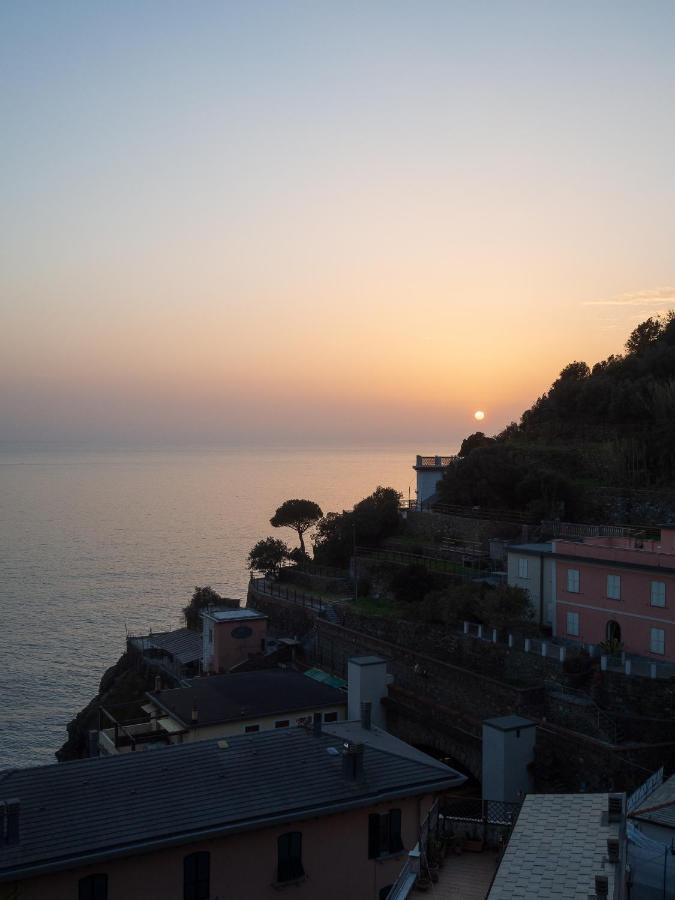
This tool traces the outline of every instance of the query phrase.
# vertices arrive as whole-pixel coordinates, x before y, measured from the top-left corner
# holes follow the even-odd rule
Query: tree
[[[209,586],[203,587],[195,587],[191,600],[188,606],[184,607],[183,612],[187,628],[194,630],[199,630],[200,622],[200,613],[202,610],[212,606],[219,606],[225,599]]]
[[[626,342],[626,350],[629,354],[640,355],[656,343],[662,334],[663,326],[662,322],[657,318],[650,317],[635,328]]]
[[[248,570],[260,572],[268,577],[276,575],[284,561],[289,558],[290,551],[286,543],[281,540],[270,537],[257,542],[248,554]]]
[[[487,437],[483,432],[479,431],[470,435],[463,440],[458,454],[461,457],[465,457],[474,449],[491,444],[494,439]]]
[[[378,547],[384,538],[396,534],[400,527],[400,518],[399,511],[401,494],[393,488],[385,488],[380,486],[369,496],[357,503],[353,509],[339,513],[329,513],[319,521],[314,538],[314,558],[323,564],[340,567],[346,566],[352,554],[355,540],[361,546]]]
[[[298,534],[300,542],[300,549],[303,555],[307,555],[304,540],[304,533],[321,519],[323,515],[321,508],[313,501],[302,499],[292,499],[284,502],[276,511],[269,523],[274,527],[288,527],[294,529]]]

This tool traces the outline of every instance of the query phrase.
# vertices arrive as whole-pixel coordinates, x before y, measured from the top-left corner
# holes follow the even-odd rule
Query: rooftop
[[[150,753],[136,753],[0,772],[0,801],[20,801],[20,842],[0,847],[0,881],[67,868],[78,865],[261,827],[364,807],[387,800],[443,790],[455,783],[459,773],[429,758],[409,758],[395,741],[384,749],[376,738],[364,742],[363,775],[358,781],[343,774],[341,737],[325,732],[318,736],[301,727],[165,747]]]
[[[614,896],[616,864],[607,862],[607,839],[620,837],[620,823],[607,823],[608,794],[527,794],[487,900],[540,900],[544,897],[562,900],[586,900],[595,893],[595,875],[602,874],[609,876],[609,898]]]
[[[264,670],[211,676],[194,679],[189,687],[150,692],[146,695],[186,727],[190,727],[193,706],[197,707],[199,727],[278,714],[311,711],[327,707],[346,704],[347,696],[345,692],[297,672],[277,668]]]
[[[631,812],[630,817],[636,819],[675,829],[675,774],[663,783],[644,799],[639,807]]]
[[[428,456],[416,455],[416,464],[412,467],[415,469],[437,469],[444,468],[450,465],[457,457],[453,456]]]
[[[524,728],[535,727],[537,723],[532,720],[516,715],[507,715],[509,716],[497,717],[484,721],[483,724],[502,731],[511,731]]]
[[[185,664],[201,659],[202,653],[202,636],[197,632],[184,627],[175,631],[152,634],[133,640],[142,642],[142,648],[152,647],[163,650],[172,656],[181,663]]]
[[[528,543],[512,544],[507,544],[507,551],[526,552],[542,554],[553,553],[553,546],[551,542],[543,542],[539,543],[533,542]]]
[[[231,609],[209,609],[205,610],[201,613],[204,618],[209,618],[218,622],[247,620],[258,619],[266,619],[267,616],[255,610],[248,608],[239,608]]]

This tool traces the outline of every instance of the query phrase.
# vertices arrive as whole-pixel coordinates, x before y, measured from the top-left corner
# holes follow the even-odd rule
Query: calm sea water
[[[135,633],[181,626],[181,612],[195,585],[209,585],[226,596],[244,596],[247,584],[246,555],[257,539],[272,533],[293,543],[293,532],[272,529],[268,520],[283,499],[304,497],[316,500],[325,511],[348,508],[380,484],[406,492],[413,479],[414,448],[316,450],[278,449],[185,451],[0,448],[0,768],[54,762],[53,753],[66,738],[65,724],[93,697],[104,670],[116,661],[125,647],[125,628]]]

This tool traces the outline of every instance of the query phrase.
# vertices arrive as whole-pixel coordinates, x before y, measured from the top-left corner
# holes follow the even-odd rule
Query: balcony
[[[151,707],[141,707],[137,703],[120,705],[108,708],[101,707],[99,714],[99,750],[106,755],[116,755],[122,753],[143,751],[165,746],[173,742],[174,735],[182,733],[171,719],[157,717]]]
[[[406,900],[413,890],[430,891],[435,898],[461,898],[465,900],[484,900],[488,893],[498,865],[505,849],[520,808],[520,804],[485,801],[478,798],[457,797],[444,799],[435,804],[421,827],[417,846],[410,852],[407,860],[386,900]]]

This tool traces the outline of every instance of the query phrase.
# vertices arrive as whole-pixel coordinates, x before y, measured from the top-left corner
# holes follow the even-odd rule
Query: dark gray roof
[[[273,669],[198,678],[193,680],[190,687],[147,693],[149,697],[186,726],[190,727],[193,704],[197,707],[199,725],[204,726],[277,714],[319,710],[328,706],[343,705],[347,703],[347,694],[295,671]]]
[[[553,545],[549,542],[543,542],[541,543],[531,543],[509,544],[507,546],[507,551],[511,551],[541,554],[551,554],[553,551]]]
[[[497,717],[486,720],[482,723],[501,731],[509,731],[536,726],[536,722],[517,715],[508,715],[510,716]]]
[[[343,774],[341,756],[328,748],[341,749],[342,740],[326,733],[317,736],[301,727],[185,744],[104,758],[82,760],[0,773],[0,800],[20,800],[20,843],[0,847],[0,881],[70,867],[75,865],[275,824],[365,807],[384,800],[443,790],[453,784],[457,774],[450,768],[440,769],[436,761],[424,762],[397,754],[394,750],[365,745],[363,760],[364,777],[356,782]]]
[[[145,645],[161,649],[172,655],[175,659],[184,664],[201,659],[202,653],[202,638],[200,633],[187,628],[183,628],[171,632],[152,634],[142,639]]]

